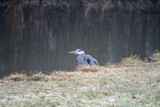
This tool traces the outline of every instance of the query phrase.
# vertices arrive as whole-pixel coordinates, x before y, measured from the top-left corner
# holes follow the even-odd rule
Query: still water
[[[150,56],[156,49],[160,49],[160,26],[157,21],[154,15],[132,12],[125,13],[115,12],[106,12],[103,16],[97,16],[93,10],[92,14],[87,17],[84,16],[82,11],[73,11],[69,14],[64,11],[59,10],[59,11],[52,9],[39,11],[39,9],[24,9],[24,18],[23,22],[18,20],[19,21],[13,23],[12,28],[15,30],[11,31],[8,23],[7,20],[11,20],[7,14],[1,19],[0,42],[0,77],[7,75],[14,72],[18,72],[27,71],[25,72],[33,71],[33,72],[37,71],[50,72],[56,70],[62,70],[69,71],[74,70],[77,64],[76,59],[77,55],[69,54],[67,52],[80,48],[84,50],[86,54],[90,54],[96,59],[97,59],[100,65],[104,65],[108,62],[113,63],[119,62],[122,58],[130,56],[132,54],[137,54],[142,58]],[[16,20],[16,17],[11,17],[15,20]]]

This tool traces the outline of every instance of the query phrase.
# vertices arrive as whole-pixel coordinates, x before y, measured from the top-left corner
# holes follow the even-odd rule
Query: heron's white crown
[[[85,54],[85,52],[84,51],[80,51],[75,54]]]

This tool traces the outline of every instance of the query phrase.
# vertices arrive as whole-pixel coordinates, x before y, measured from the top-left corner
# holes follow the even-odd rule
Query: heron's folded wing
[[[98,65],[98,63],[96,59],[95,59],[90,55],[85,55],[84,60],[83,61],[92,66],[97,65]]]

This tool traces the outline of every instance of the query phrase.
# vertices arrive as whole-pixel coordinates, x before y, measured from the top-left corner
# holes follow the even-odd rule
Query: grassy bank
[[[95,68],[87,68],[75,70],[75,72],[66,72],[60,71],[62,72],[56,71],[49,75],[45,75],[41,73],[33,74],[29,76],[25,74],[13,74],[0,80],[0,106],[6,106],[10,107],[19,106],[66,106],[64,105],[71,106],[108,106],[152,106],[160,106],[160,53],[156,53],[151,57],[154,59],[151,63],[144,61],[140,60],[137,56],[133,56],[128,58],[123,59],[123,61],[118,64],[107,64],[106,66],[102,66]]]

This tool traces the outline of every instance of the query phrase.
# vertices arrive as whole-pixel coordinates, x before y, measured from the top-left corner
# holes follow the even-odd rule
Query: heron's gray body
[[[85,53],[83,54],[78,55],[77,60],[78,65],[81,66],[89,66],[87,65],[92,66],[97,66],[98,64],[97,60],[95,59],[90,55],[85,55]]]

